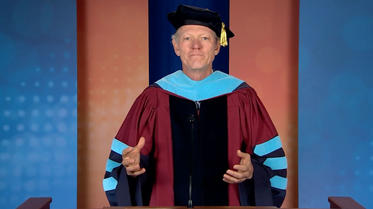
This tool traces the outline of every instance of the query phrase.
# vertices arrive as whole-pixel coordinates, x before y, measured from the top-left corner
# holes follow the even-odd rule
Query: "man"
[[[147,88],[136,100],[113,141],[110,156],[107,163],[103,186],[111,205],[141,205],[162,206],[185,205],[191,207],[195,205],[270,205],[281,206],[286,192],[286,175],[287,163],[277,132],[269,116],[254,90],[242,81],[219,71],[213,71],[212,62],[222,46],[228,44],[226,39],[235,36],[224,24],[216,12],[191,6],[180,5],[176,11],[169,14],[168,19],[177,31],[172,37],[172,42],[176,55],[180,57],[182,69],[163,78]]]

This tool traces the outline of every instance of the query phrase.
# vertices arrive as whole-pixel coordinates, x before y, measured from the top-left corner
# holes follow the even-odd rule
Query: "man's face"
[[[215,56],[219,53],[220,45],[217,41],[215,37],[214,31],[207,27],[198,25],[184,25],[178,29],[176,40],[174,38],[172,41],[176,55],[180,57],[182,64],[183,70],[212,70],[212,63]]]

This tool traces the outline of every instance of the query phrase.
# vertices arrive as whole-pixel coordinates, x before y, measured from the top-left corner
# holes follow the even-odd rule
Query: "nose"
[[[200,40],[196,39],[194,39],[192,43],[192,49],[201,49],[202,46]]]

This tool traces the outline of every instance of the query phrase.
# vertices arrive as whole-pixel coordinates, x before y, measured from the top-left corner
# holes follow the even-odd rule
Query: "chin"
[[[204,72],[202,71],[207,71],[208,69],[208,67],[197,67],[193,68],[190,68],[191,70],[196,72],[197,71]]]
[[[204,63],[196,62],[194,62],[187,65],[184,65],[185,68],[190,70],[193,71],[203,71],[209,69],[209,65],[207,65]]]
[[[192,65],[191,64],[190,69],[195,70],[201,70],[208,69],[208,66],[200,64],[194,64],[196,65]]]

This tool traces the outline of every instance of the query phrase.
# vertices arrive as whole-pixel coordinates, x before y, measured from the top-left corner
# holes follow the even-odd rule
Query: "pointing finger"
[[[233,168],[234,169],[241,172],[245,172],[249,170],[248,166],[244,165],[234,165]]]
[[[145,168],[143,168],[140,170],[132,172],[128,172],[127,170],[127,173],[128,175],[133,176],[135,177],[144,173],[145,173],[146,169],[145,171]]]
[[[122,151],[122,156],[125,156],[130,153],[133,149],[133,147],[129,147],[125,149]]]
[[[139,165],[132,165],[134,166],[130,166],[126,167],[127,172],[135,172],[141,170],[141,169]]]
[[[234,171],[229,169],[230,170],[227,170],[226,174],[228,174],[233,177],[239,180],[244,179],[246,178],[245,173],[242,173]]]
[[[145,171],[145,168],[142,168],[141,170],[134,172],[134,176],[135,174],[137,176],[142,174],[145,173],[146,169]]]
[[[125,157],[124,159],[123,157],[122,164],[126,167],[127,167],[135,163],[135,161],[129,157]]]
[[[228,183],[239,183],[243,181],[244,180],[240,180],[234,177],[227,174],[224,174],[223,177],[223,181],[227,182]]]

